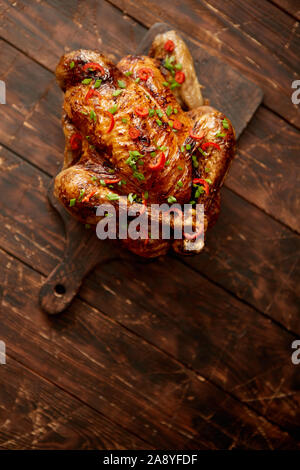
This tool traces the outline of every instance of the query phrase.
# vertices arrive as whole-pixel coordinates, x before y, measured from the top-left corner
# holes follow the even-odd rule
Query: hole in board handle
[[[59,296],[63,296],[66,292],[66,290],[64,286],[65,285],[60,284],[56,284],[58,285],[55,285],[54,290],[55,295],[61,297]]]

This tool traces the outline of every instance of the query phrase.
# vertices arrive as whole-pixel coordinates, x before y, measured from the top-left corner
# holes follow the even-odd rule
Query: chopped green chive
[[[75,206],[76,202],[76,198],[74,198],[70,200],[69,205],[71,207]]]
[[[71,70],[72,69],[73,69],[75,65],[75,63],[76,62],[72,61],[69,66]]]
[[[86,115],[88,115],[88,112],[86,111],[81,111],[81,114]]]
[[[182,64],[181,63],[177,63],[176,65],[175,63],[175,69],[178,70],[182,70]]]
[[[199,147],[198,149],[200,153],[204,156],[207,156],[207,153],[205,152]]]
[[[115,114],[118,108],[117,105],[112,106],[109,110],[108,108],[108,111],[109,113],[114,114]]]
[[[156,119],[156,123],[160,126],[162,125],[162,121],[158,119]]]
[[[133,173],[133,177],[139,180],[139,181],[143,181],[145,178],[145,176],[143,174],[136,171]]]
[[[172,203],[174,203],[178,200],[173,196],[169,196],[167,200],[167,202],[171,204]]]
[[[155,113],[155,110],[153,109],[149,109],[148,113],[150,117],[153,117]]]
[[[174,114],[177,114],[178,113],[178,109],[176,108],[174,108],[174,112],[173,110]]]
[[[169,166],[170,164],[170,160],[168,160],[165,162],[165,166]]]
[[[182,171],[183,169],[180,165],[176,168],[178,168],[178,170]]]
[[[156,113],[160,118],[163,117],[163,113],[159,108],[158,110],[157,108]]]
[[[174,121],[170,120],[169,119],[168,124],[172,129],[173,127],[173,122]]]
[[[82,199],[85,192],[85,189],[82,189],[80,192],[80,194],[78,200],[80,203]]]
[[[207,174],[210,170],[210,168],[209,167],[205,167],[205,171]]]
[[[229,125],[227,120],[226,119],[225,117],[222,122],[224,128],[227,129],[229,128]]]
[[[102,186],[106,186],[105,180],[104,179],[100,179],[100,183]]]
[[[93,109],[90,111],[90,119],[95,121],[96,123],[97,118],[95,113]]]
[[[97,179],[97,177],[96,176],[92,176],[91,180],[92,178],[92,181],[96,181]]]
[[[167,117],[168,115],[169,117],[172,113],[172,111],[173,111],[171,106],[168,106],[166,110]]]
[[[132,72],[131,71],[127,71],[123,74],[125,74],[126,77],[127,75],[127,77],[132,75]]]
[[[118,86],[123,89],[126,88],[126,83],[122,80],[118,80]]]
[[[196,168],[198,168],[199,165],[196,155],[193,155],[192,158],[193,166]]]
[[[128,120],[126,118],[122,118],[122,122],[126,124],[128,123]]]
[[[92,78],[87,78],[83,80],[82,79],[82,84],[86,84],[85,85],[89,84],[92,80]]]
[[[161,83],[163,84],[162,85],[166,87],[170,84],[169,83],[165,81]]]
[[[187,144],[186,147],[187,150],[190,150],[191,148],[191,144]]]
[[[102,79],[97,79],[94,84],[94,89],[95,89],[99,88],[102,82]]]
[[[112,94],[114,96],[118,96],[124,91],[121,89],[117,89],[119,90],[115,90]]]
[[[224,133],[218,133],[217,132],[216,137],[224,137],[227,135]]]
[[[155,157],[156,156],[156,152],[154,151],[150,153],[151,158],[152,157]]]
[[[135,81],[137,83],[141,82],[140,81],[140,78],[136,78]]]
[[[171,90],[175,89],[175,88],[180,86],[180,84],[175,81],[171,83],[170,88]]]
[[[129,193],[127,197],[129,202],[132,203],[133,203],[137,196],[136,194],[130,193]]]
[[[183,186],[183,182],[181,180],[177,182],[177,186],[182,187]]]
[[[181,147],[181,152],[184,152],[185,151],[185,147],[183,144]]]
[[[107,195],[107,199],[113,201],[117,200],[119,199],[119,195],[111,193]]]

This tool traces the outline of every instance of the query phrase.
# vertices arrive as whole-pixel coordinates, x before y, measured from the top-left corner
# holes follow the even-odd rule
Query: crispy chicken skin
[[[189,109],[195,108],[203,105],[203,99],[201,91],[201,86],[198,81],[191,55],[185,43],[182,39],[176,32],[172,30],[156,36],[148,55],[158,60],[160,68],[165,77],[165,80],[172,79],[172,75],[166,61],[167,56],[172,61],[174,57],[174,63],[180,64],[185,75],[185,80],[181,87],[176,87],[173,91],[176,98],[182,107]],[[168,51],[168,43],[171,45],[171,46]],[[176,46],[172,49],[172,43]]]
[[[223,114],[210,107],[203,106],[184,113],[173,92],[164,84],[165,78],[162,74],[157,59],[143,56],[128,56],[122,59],[117,66],[102,54],[95,51],[79,50],[63,55],[56,69],[57,80],[64,93],[63,118],[63,128],[66,140],[63,170],[56,176],[54,193],[68,211],[82,223],[95,224],[101,219],[96,214],[97,207],[101,204],[113,203],[117,209],[125,205],[123,196],[127,197],[127,206],[137,208],[163,223],[163,215],[152,214],[150,205],[166,203],[170,197],[181,205],[192,200],[205,204],[205,230],[216,221],[220,205],[219,190],[234,154],[235,142],[234,131],[230,122]],[[187,240],[128,239],[122,241],[127,248],[140,256],[155,257],[166,253],[171,248],[185,254]],[[196,196],[192,181],[196,178],[208,179],[209,191],[202,191]],[[200,251],[204,245],[194,243],[193,253]],[[205,151],[201,150],[202,145],[213,141],[217,146],[207,145]],[[171,217],[171,226],[176,226],[176,217]],[[160,168],[153,170],[153,166],[164,161]],[[173,130],[178,121],[181,127]],[[132,128],[137,134],[132,134]]]

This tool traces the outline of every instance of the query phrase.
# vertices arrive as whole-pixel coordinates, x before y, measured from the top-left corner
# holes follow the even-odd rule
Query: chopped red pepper
[[[110,133],[112,130],[114,126],[115,122],[114,116],[108,111],[105,111],[105,112],[110,118],[110,124],[107,131],[106,132],[106,133]]]
[[[97,70],[101,72],[103,74],[105,74],[105,70],[104,69],[101,65],[94,62],[89,62],[83,66],[83,70],[85,71],[89,69]]]
[[[204,137],[204,133],[200,135],[194,134],[192,130],[193,129],[191,129],[189,134],[191,138],[195,139],[196,140],[202,140]]]
[[[173,52],[175,47],[175,45],[173,41],[171,40],[167,40],[165,44],[164,45],[164,49],[168,52]]]
[[[137,139],[140,135],[140,131],[137,128],[131,127],[129,129],[129,135],[133,140]]]
[[[153,71],[149,68],[140,68],[138,71],[138,75],[141,80],[146,81],[150,76],[153,77]]]
[[[143,117],[149,116],[148,115],[148,108],[140,106],[136,108],[135,107],[135,112],[138,116]]]
[[[206,147],[212,146],[220,150],[221,150],[221,148],[217,143],[211,142],[207,142],[201,145],[202,150],[206,150],[208,148]]]
[[[90,198],[98,191],[96,190],[95,190],[90,193],[90,194],[83,198],[82,202],[89,202]]]
[[[177,83],[182,84],[185,80],[185,74],[181,71],[177,71],[175,75],[175,80]]]
[[[173,122],[173,129],[179,130],[181,129],[183,125],[181,121],[180,123],[180,121],[175,119]]]
[[[70,145],[72,150],[78,150],[80,146],[82,141],[82,136],[78,133],[76,133],[72,135],[70,139]]]
[[[113,179],[106,179],[104,180],[105,184],[113,184],[117,183],[121,181],[121,178],[117,178]]]
[[[88,91],[85,97],[85,101],[87,102],[93,95],[99,95],[101,97],[100,93],[98,91],[91,87]]]
[[[160,157],[157,162],[158,163],[152,164],[151,163],[148,167],[150,170],[155,171],[162,170],[164,167],[166,160],[166,158],[164,153],[163,151],[160,155]]]
[[[197,184],[200,183],[203,187],[204,185],[205,192],[208,196],[209,192],[209,183],[203,179],[201,178],[196,178],[194,179],[193,180],[193,184]]]

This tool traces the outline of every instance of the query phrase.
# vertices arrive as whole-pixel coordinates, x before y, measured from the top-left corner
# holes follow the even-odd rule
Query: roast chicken
[[[95,213],[100,204],[112,203],[119,211],[126,196],[127,207],[136,206],[150,217],[156,217],[151,211],[151,204],[174,203],[181,205],[199,203],[204,205],[204,230],[213,225],[217,218],[220,207],[220,189],[235,152],[235,133],[230,121],[224,114],[203,103],[201,88],[198,82],[191,56],[183,40],[172,30],[155,38],[148,56],[126,56],[116,65],[100,52],[88,50],[78,50],[63,55],[56,69],[56,78],[64,93],[63,116],[62,122],[66,141],[63,167],[55,180],[55,195],[67,210],[80,221],[90,226],[96,225],[100,217]],[[153,239],[150,232],[133,241],[130,237],[120,240],[128,249],[141,256],[154,257],[164,254],[171,248],[180,253],[192,253],[187,248],[188,239],[184,236],[180,239]],[[199,252],[203,247],[203,243],[194,243],[193,252]],[[171,220],[174,229],[178,214],[173,214]],[[163,215],[159,215],[159,222],[163,224]]]

